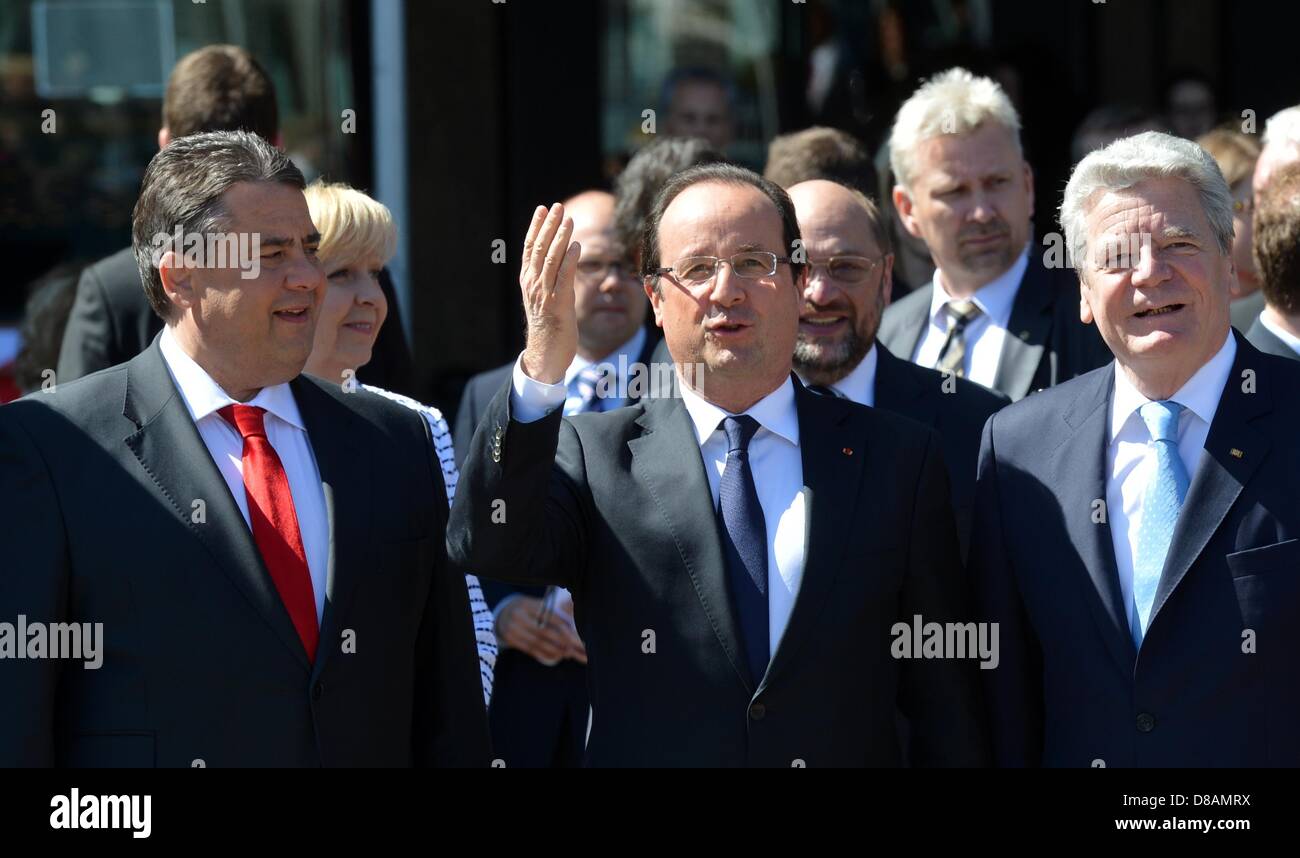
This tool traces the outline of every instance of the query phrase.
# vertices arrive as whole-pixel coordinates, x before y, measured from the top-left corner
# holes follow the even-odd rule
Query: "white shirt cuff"
[[[510,400],[512,418],[521,423],[531,423],[544,417],[557,408],[562,407],[567,397],[567,387],[564,383],[548,384],[537,381],[527,376],[522,368],[522,353],[516,360],[513,371],[513,388]]]

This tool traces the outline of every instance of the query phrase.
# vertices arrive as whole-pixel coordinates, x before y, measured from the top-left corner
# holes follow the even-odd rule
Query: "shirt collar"
[[[878,349],[874,342],[868,352],[847,376],[829,386],[853,402],[874,406],[874,389],[878,363]]]
[[[794,381],[788,376],[783,384],[742,413],[754,418],[762,428],[782,438],[795,447],[799,446],[799,426],[794,397]],[[678,385],[683,401],[696,432],[698,443],[702,446],[719,427],[720,422],[727,416],[737,416],[706,400],[682,381],[679,374]]]
[[[1230,329],[1225,343],[1213,357],[1198,369],[1193,375],[1171,398],[1210,426],[1231,372],[1237,349],[1235,339]],[[1152,400],[1140,393],[1115,360],[1114,365],[1115,383],[1111,409],[1110,442],[1114,442],[1126,424],[1142,405]]]
[[[639,326],[633,336],[615,351],[599,361],[591,361],[576,355],[566,371],[564,382],[566,386],[571,384],[573,380],[583,369],[596,363],[603,364],[611,364],[618,373],[621,367],[630,368],[633,363],[639,359],[644,349],[647,336],[645,326]],[[624,361],[620,362],[620,357],[624,357]]]
[[[248,403],[239,403],[228,395],[194,359],[187,354],[175,338],[172,328],[168,325],[162,332],[159,345],[163,358],[178,389],[195,423],[228,405],[244,404],[263,408],[269,413],[302,431],[306,429],[288,382],[263,388]]]
[[[1010,268],[977,290],[970,298],[990,320],[1000,328],[1005,328],[1009,325],[1011,313],[1017,291],[1028,265],[1029,246],[1028,242],[1019,256]],[[936,269],[929,317],[946,330],[948,323],[943,308],[953,298],[947,291],[941,271]]]
[[[1258,317],[1260,322],[1266,330],[1272,333],[1286,345],[1294,351],[1300,354],[1300,339],[1288,331],[1280,327],[1270,320],[1268,313],[1263,313]]]

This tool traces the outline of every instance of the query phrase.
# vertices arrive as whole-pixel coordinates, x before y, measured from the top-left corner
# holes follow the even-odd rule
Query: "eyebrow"
[[[1184,227],[1171,225],[1164,228],[1160,235],[1165,238],[1199,238],[1198,233],[1190,229]]]
[[[294,245],[298,241],[294,238],[281,236],[263,237],[259,243],[263,246],[282,247]],[[312,232],[303,237],[303,244],[319,244],[321,237],[319,232]]]

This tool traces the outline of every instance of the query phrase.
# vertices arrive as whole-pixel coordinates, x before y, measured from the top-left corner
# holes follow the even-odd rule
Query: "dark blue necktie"
[[[721,426],[727,437],[728,452],[719,487],[719,516],[722,524],[721,533],[729,587],[740,625],[743,644],[753,683],[757,685],[765,674],[769,659],[769,622],[767,589],[767,537],[764,516],[758,498],[748,457],[748,446],[760,425],[751,416],[725,417]]]

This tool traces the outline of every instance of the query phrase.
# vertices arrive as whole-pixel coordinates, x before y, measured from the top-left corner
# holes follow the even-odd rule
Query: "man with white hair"
[[[1300,582],[1299,446],[1293,441],[1300,414],[1300,365],[1257,350],[1229,326],[1229,290],[1234,280],[1232,201],[1226,182],[1209,154],[1189,141],[1153,131],[1118,140],[1079,162],[1066,188],[1061,213],[1067,244],[1082,283],[1080,317],[1096,326],[1116,357],[1114,363],[1000,411],[984,427],[970,568],[984,620],[1000,624],[1000,666],[985,675],[999,764],[1015,766],[1296,766],[1300,760]]]
[[[1266,121],[1264,133],[1261,139],[1262,149],[1254,170],[1252,185],[1255,209],[1261,205],[1266,190],[1275,176],[1282,168],[1300,162],[1300,104],[1285,109],[1275,114]],[[1266,303],[1265,295],[1262,289],[1232,304],[1232,325],[1247,334],[1257,323]]]
[[[889,142],[890,161],[896,180],[893,202],[906,231],[926,242],[937,270],[932,281],[890,306],[883,316],[879,337],[887,349],[916,363],[971,380],[1004,393],[1013,401],[1102,365],[1111,357],[1094,331],[1080,324],[1073,309],[1077,290],[1073,275],[1063,268],[1049,270],[1032,247],[1033,171],[1021,152],[1019,116],[1006,94],[996,82],[955,67],[925,82],[898,111]]]

